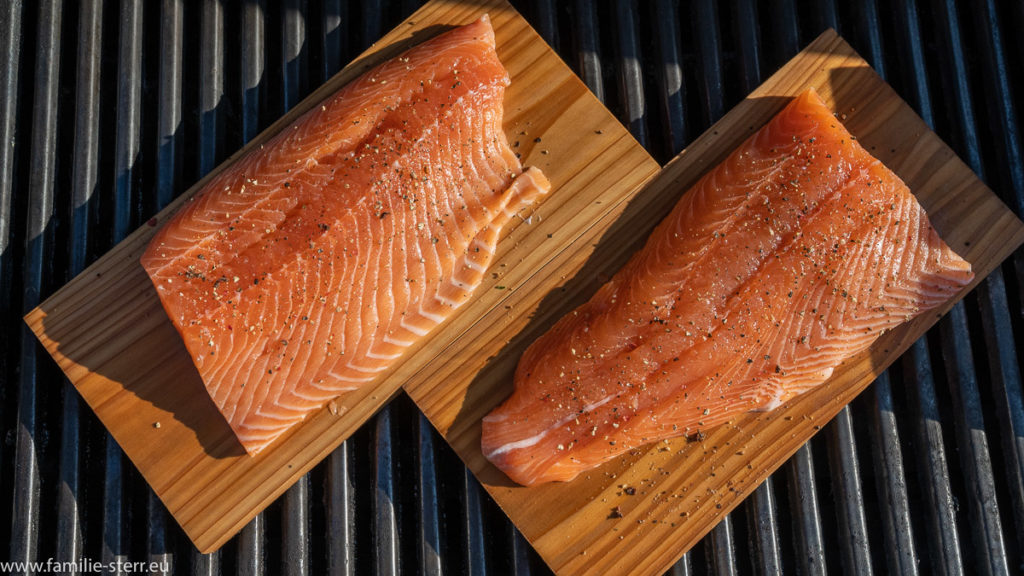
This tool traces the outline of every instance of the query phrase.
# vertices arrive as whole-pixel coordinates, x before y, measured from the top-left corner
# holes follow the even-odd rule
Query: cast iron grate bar
[[[995,484],[971,344],[965,302],[960,302],[942,323],[943,347],[955,410],[955,425],[962,466],[967,471],[968,513],[975,528],[973,552],[981,557],[976,560],[991,574],[1009,573],[1009,569],[995,489]],[[951,59],[952,69],[942,76],[955,98],[959,131],[952,141],[970,166],[984,179],[985,175],[970,89],[957,4],[947,0],[942,2],[937,12],[948,35],[947,54]],[[995,284],[997,294],[1002,283],[1001,269],[997,269],[982,284],[980,292]],[[983,297],[982,302],[1005,310],[1005,305]],[[1004,338],[1012,338],[1012,334],[1000,334]]]
[[[571,27],[575,38],[578,65],[576,69],[577,73],[599,100],[605,101],[604,94],[602,67],[600,57],[598,38],[599,34],[596,10],[594,3],[584,0],[576,0],[573,7],[573,15]]]
[[[1020,384],[1021,378],[1005,286],[1001,276],[993,279],[981,294],[983,323],[992,328],[985,333],[990,365],[997,367],[992,377],[996,407],[1005,461],[1004,466],[1010,491],[1018,554],[1024,547],[1024,398]],[[1022,153],[1020,130],[1005,56],[1000,46],[1003,40],[995,2],[987,0],[983,10],[977,10],[974,16],[974,23],[982,54],[981,67],[989,83],[986,89],[999,96],[996,105],[990,108],[987,117],[994,133],[1002,135],[1001,143],[1010,158],[1018,159],[1000,165],[1001,180],[1014,194],[1006,201],[1020,214],[1024,213],[1024,167],[1019,160]],[[1024,282],[1024,252],[1018,251],[1013,259],[1018,289]]]
[[[780,538],[776,527],[779,520],[776,510],[773,478],[769,477],[750,497],[746,505],[749,529],[754,535],[751,545],[755,559],[753,563],[760,574],[779,574],[782,570],[782,564],[779,543]]]
[[[442,547],[441,549],[440,521],[437,503],[438,494],[437,485],[437,471],[435,466],[433,429],[426,417],[421,414],[417,419],[419,443],[417,453],[419,475],[420,551],[420,566],[424,575],[431,576],[439,576],[442,572],[441,561]]]
[[[56,143],[58,95],[61,58],[60,47],[62,9],[56,0],[38,4],[34,84],[30,140],[28,186],[28,206],[25,214],[23,240],[17,244],[23,248],[21,304],[26,309],[40,303],[42,291],[49,289],[53,272],[52,257],[55,252],[53,222],[57,156]],[[43,424],[37,416],[38,385],[46,380],[47,372],[41,369],[40,352],[27,326],[20,324],[20,374],[18,390],[16,425],[14,432],[14,472],[10,557],[14,560],[33,560],[38,556],[41,488],[40,467],[41,446],[38,441]]]
[[[88,258],[92,214],[89,209],[97,182],[99,93],[99,64],[102,14],[98,2],[82,2],[79,13],[76,88],[77,109],[75,119],[71,232],[68,279],[82,271]],[[82,440],[80,417],[81,403],[77,392],[66,379],[63,385],[62,402],[63,407],[60,450],[56,559],[63,562],[74,562],[82,554],[82,511],[79,505],[81,480],[80,465]]]

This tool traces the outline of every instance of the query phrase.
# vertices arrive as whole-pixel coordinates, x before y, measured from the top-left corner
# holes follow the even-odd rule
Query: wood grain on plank
[[[436,0],[428,3],[271,127],[28,315],[25,319],[197,547],[204,552],[216,549],[348,436],[397,392],[406,379],[428,367],[483,317],[501,310],[510,293],[496,287],[521,285],[541,264],[555,257],[569,240],[576,239],[660,168],[523,19],[503,0],[478,1]],[[156,293],[138,261],[154,231],[216,173],[287,125],[371,66],[450,27],[470,22],[488,12],[496,32],[498,54],[513,79],[505,100],[505,130],[526,164],[542,167],[554,188],[540,205],[508,225],[487,279],[467,304],[402,357],[391,370],[358,392],[347,394],[310,417],[255,457],[247,457],[207,394],[181,340],[160,306]]]
[[[501,307],[489,310],[431,363],[410,377],[404,387],[549,565],[559,574],[661,574],[711,529],[918,338],[952,305],[918,318],[881,337],[867,352],[846,362],[827,383],[769,413],[748,414],[709,432],[699,441],[675,439],[646,446],[568,482],[528,488],[514,485],[481,455],[481,418],[511,393],[514,368],[523,350],[563,315],[585,301],[642,246],[647,236],[685,191],[804,89],[813,85],[862,144],[906,181],[949,246],[973,264],[979,282],[1024,241],[1024,226],[914,112],[840,37],[828,30],[680,154],[645,189],[618,198],[614,207],[575,238],[559,238],[566,248],[550,258],[531,258],[530,274],[509,283],[513,291]]]

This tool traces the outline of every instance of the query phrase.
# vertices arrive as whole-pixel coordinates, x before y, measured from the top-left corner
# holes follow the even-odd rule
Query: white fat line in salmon
[[[400,326],[418,336],[423,336],[429,333],[430,329],[417,326],[407,323],[404,318],[400,323]],[[429,319],[426,314],[423,310],[421,306],[417,311],[418,314],[423,317]],[[407,345],[411,345],[411,341],[410,343]]]
[[[333,371],[328,371],[327,375],[332,378],[339,381],[359,384],[368,382],[373,380],[375,376],[371,376],[359,378],[338,374]]]
[[[511,451],[529,447],[538,443],[552,430],[561,426],[578,417],[578,413],[572,413],[539,433],[529,438],[504,444],[484,456],[490,460],[497,456]],[[583,413],[591,412],[615,398],[616,394],[612,394],[597,402],[586,406],[582,410]]]
[[[408,347],[414,343],[411,341],[401,340],[393,338],[389,335],[383,337],[383,341],[387,343],[392,344],[399,346]],[[404,328],[410,329],[403,324],[400,325]]]
[[[369,367],[361,366],[348,362],[345,366],[359,372],[371,374],[375,374],[383,370],[384,368],[379,366],[375,366]]]
[[[494,247],[490,245],[486,242],[479,239],[478,237],[473,240],[473,246],[493,255],[497,251]]]

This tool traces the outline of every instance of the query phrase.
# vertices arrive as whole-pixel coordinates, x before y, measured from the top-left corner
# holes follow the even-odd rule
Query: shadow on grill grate
[[[544,565],[404,395],[396,400],[215,555],[199,555],[21,323],[19,317],[238,148],[418,6],[416,1],[252,0],[143,2],[139,0],[9,0],[0,15],[0,141],[0,382],[0,494],[0,539],[10,560],[168,560],[177,574],[546,573]],[[1020,251],[930,333],[677,564],[672,573],[873,572],[944,573],[1024,571],[1024,412],[1020,368],[1024,321],[1024,254]],[[950,0],[775,2],[522,0],[515,5],[660,162],[670,158],[827,26],[842,33],[1018,214],[1024,214],[1024,164],[1019,119],[1024,40],[1010,32],[1024,25],[1022,4],[989,0],[967,6]]]

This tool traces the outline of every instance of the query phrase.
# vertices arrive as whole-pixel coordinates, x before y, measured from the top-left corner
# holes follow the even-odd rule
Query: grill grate
[[[5,0],[0,11],[0,240],[0,519],[0,548],[10,560],[169,560],[175,574],[188,574],[547,573],[541,561],[406,397],[401,396],[258,517],[217,554],[198,554],[18,318],[293,105],[418,6],[416,1],[266,0],[79,0]],[[1020,369],[1024,331],[1024,251],[1019,251],[935,328],[680,561],[672,574],[715,573],[1009,573],[1024,571],[1024,405]],[[933,0],[882,2],[711,0],[604,1],[519,0],[515,5],[660,162],[670,158],[826,27],[837,28],[1018,214],[1024,214],[1024,157],[1018,113],[1024,93],[1012,79],[1024,77],[1024,39],[1006,33],[1024,26],[1024,5],[1018,2]]]

